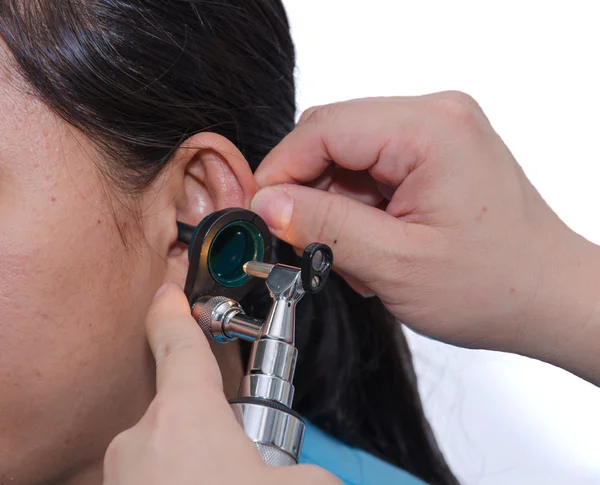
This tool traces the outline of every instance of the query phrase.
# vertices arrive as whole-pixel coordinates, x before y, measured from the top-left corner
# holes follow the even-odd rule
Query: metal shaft
[[[192,307],[192,314],[207,337],[220,343],[226,343],[238,339],[254,342],[260,335],[263,323],[259,320],[251,317],[244,314],[243,310],[239,304],[233,300],[222,297],[203,297]]]
[[[227,320],[223,325],[223,330],[229,338],[234,339],[238,338],[239,339],[251,342],[255,341],[260,334],[262,327],[262,321],[253,318],[241,313],[237,313]]]
[[[256,261],[250,261],[245,264],[243,270],[250,276],[263,279],[267,279],[272,271],[275,267],[275,265],[260,262]]]
[[[264,462],[270,466],[287,466],[297,464],[302,447],[305,430],[305,426],[300,417],[291,410],[287,411],[282,408],[266,405],[267,401],[262,402],[249,400],[245,401],[239,400],[232,401],[231,406],[237,420],[243,428],[246,434],[255,444]]]

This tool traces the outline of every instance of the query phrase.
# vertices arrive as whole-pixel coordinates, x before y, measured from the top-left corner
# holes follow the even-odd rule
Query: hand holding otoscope
[[[192,314],[207,338],[220,343],[227,343],[238,339],[253,342],[246,375],[241,382],[238,398],[230,402],[237,419],[250,439],[255,443],[266,464],[276,466],[297,464],[301,449],[305,426],[301,417],[291,409],[294,395],[293,379],[298,353],[295,347],[295,319],[296,305],[306,293],[318,293],[325,285],[333,264],[333,254],[328,246],[317,244],[310,244],[304,252],[301,268],[269,263],[271,248],[271,237],[268,227],[257,215],[245,210],[230,209],[212,214],[203,220],[196,229],[179,223],[180,240],[188,245],[190,265],[185,290],[192,308]],[[257,284],[257,280],[264,280],[274,301],[265,322],[246,315],[238,302]]]
[[[275,236],[301,249],[317,240],[332,246],[336,255],[336,268],[357,291],[377,295],[395,316],[421,333],[459,345],[519,353],[553,363],[594,382],[600,382],[597,348],[600,343],[600,248],[571,231],[542,200],[475,102],[461,93],[442,93],[423,97],[358,100],[308,111],[297,127],[262,163],[255,177],[264,189],[255,196],[252,209],[261,216]],[[149,339],[157,361],[158,396],[139,425],[119,436],[107,453],[105,485],[156,484],[238,483],[337,484],[328,473],[310,466],[268,467],[256,451],[257,446],[265,458],[273,450],[277,463],[294,463],[301,443],[301,420],[289,410],[293,361],[293,312],[283,310],[312,288],[307,276],[315,269],[324,269],[322,283],[330,268],[316,263],[332,256],[327,249],[304,258],[315,266],[310,271],[245,262],[257,260],[257,234],[268,234],[261,219],[252,219],[261,229],[257,232],[242,224],[228,246],[236,272],[212,259],[205,244],[196,243],[186,226],[179,229],[192,248],[186,294],[170,287],[155,300],[147,320]],[[241,389],[241,401],[232,402],[233,413],[223,394],[218,368],[198,325],[190,315],[190,303],[209,338],[225,341],[236,337],[254,340],[253,356]],[[242,296],[246,284],[265,283],[249,275],[265,278],[275,302],[266,323],[245,317],[234,301]],[[212,277],[192,266],[199,261],[202,268],[212,263]],[[265,240],[263,258],[268,254],[269,241]]]
[[[208,215],[196,228],[179,223],[179,240],[188,245],[189,267],[185,288],[186,301],[175,285],[160,289],[147,319],[149,340],[157,362],[157,397],[146,415],[136,427],[117,437],[107,452],[105,484],[154,483],[196,484],[203,474],[203,461],[219,470],[218,483],[252,482],[253,475],[261,484],[270,483],[304,483],[311,478],[317,483],[338,483],[331,476],[313,467],[294,467],[287,470],[263,470],[263,466],[284,467],[297,464],[302,447],[305,426],[301,416],[292,410],[294,387],[292,383],[297,359],[295,344],[295,319],[296,305],[306,293],[318,293],[325,285],[333,265],[333,253],[328,246],[314,243],[305,248],[300,268],[271,263],[272,244],[269,229],[259,216],[244,209],[228,209]],[[227,414],[223,408],[224,397],[215,360],[207,347],[206,339],[225,344],[239,339],[253,343],[246,374],[241,382],[238,397],[229,402],[233,414]],[[239,303],[257,284],[266,284],[274,302],[264,322],[246,315]],[[135,464],[122,458],[125,454],[139,457]],[[198,326],[190,325],[189,307]],[[253,443],[256,448],[253,453],[247,446]],[[166,319],[170,324],[161,326],[161,319]],[[207,386],[200,374],[213,384]],[[198,336],[200,328],[207,339]],[[168,468],[159,465],[167,459]],[[262,464],[255,459],[262,456]]]

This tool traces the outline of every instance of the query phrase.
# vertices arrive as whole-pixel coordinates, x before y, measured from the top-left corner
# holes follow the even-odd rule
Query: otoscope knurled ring
[[[199,302],[194,305],[194,308],[199,307],[195,315],[197,315],[197,322],[204,334],[209,340],[218,341],[213,332],[213,312],[221,303],[231,303],[231,299],[224,297],[213,297],[204,302]]]

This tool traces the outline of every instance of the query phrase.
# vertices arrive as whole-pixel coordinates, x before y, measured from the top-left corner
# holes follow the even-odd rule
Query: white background
[[[451,89],[466,91],[478,100],[496,128],[549,204],[572,228],[600,244],[600,93],[600,3],[593,1],[529,1],[317,0],[286,0],[298,51],[299,108],[356,97],[386,95],[414,95]],[[600,484],[600,390],[556,368],[523,358],[485,352],[460,350],[411,335],[426,409],[449,463],[464,485],[528,484],[561,485]]]

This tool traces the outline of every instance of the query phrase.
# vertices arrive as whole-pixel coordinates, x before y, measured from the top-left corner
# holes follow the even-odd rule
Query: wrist
[[[553,251],[549,251],[530,307],[518,343],[520,353],[556,365],[593,382],[600,382],[600,363],[597,358],[600,345],[600,247],[573,232],[569,231],[562,240],[555,242]]]

